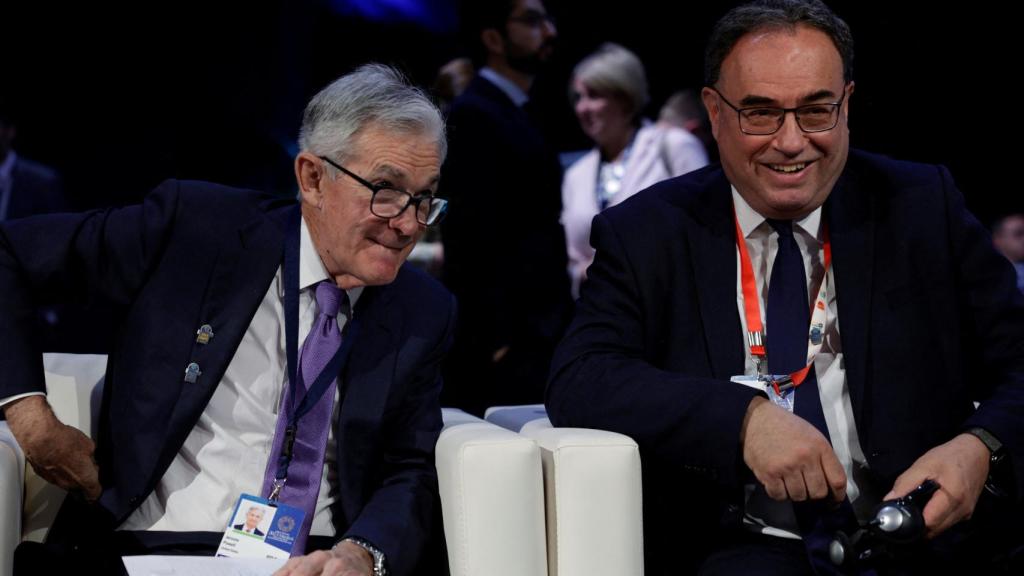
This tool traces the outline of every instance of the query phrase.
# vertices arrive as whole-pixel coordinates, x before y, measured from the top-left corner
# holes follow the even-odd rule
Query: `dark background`
[[[373,60],[399,65],[418,84],[429,86],[439,65],[463,53],[456,31],[459,11],[456,0],[271,1],[263,3],[183,2],[110,6],[91,3],[68,6],[45,2],[4,7],[0,21],[0,88],[20,105],[18,149],[24,155],[55,166],[63,173],[74,203],[80,208],[136,201],[165,177],[196,178],[290,192],[294,189],[290,160],[302,106],[318,88],[362,62]],[[1010,15],[995,13],[995,4],[956,3],[940,12],[933,3],[831,1],[830,5],[852,26],[856,44],[851,120],[853,145],[905,159],[944,164],[951,169],[971,208],[985,224],[1001,213],[1024,210],[1024,203],[1015,185],[1017,116],[1011,84],[1020,68],[1014,51],[1006,48],[1018,32]],[[647,0],[613,3],[578,0],[548,0],[547,7],[558,20],[559,50],[550,70],[538,80],[535,93],[556,146],[563,151],[588,147],[565,98],[571,66],[603,41],[617,41],[636,51],[647,67],[652,92],[651,116],[673,90],[701,85],[703,46],[712,24],[733,2],[684,3]]]

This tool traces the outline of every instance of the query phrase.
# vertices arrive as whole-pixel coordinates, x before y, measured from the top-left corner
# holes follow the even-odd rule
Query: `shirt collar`
[[[529,100],[529,95],[513,82],[496,71],[489,67],[484,67],[479,71],[479,75],[483,77],[498,87],[504,93],[509,97],[516,106],[521,107]]]
[[[331,279],[318,254],[312,240],[305,218],[301,218],[300,235],[299,272],[299,283],[300,291],[305,290],[322,281]],[[353,309],[364,288],[360,286],[346,291]]]
[[[737,218],[744,238],[750,238],[755,231],[765,222],[766,218],[754,210],[738,192],[733,185],[731,189]],[[804,231],[804,233],[820,241],[821,215],[822,207],[820,206],[809,214],[802,218],[794,221],[795,225]]]

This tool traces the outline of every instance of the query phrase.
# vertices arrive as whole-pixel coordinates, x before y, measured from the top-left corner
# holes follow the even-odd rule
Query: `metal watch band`
[[[341,540],[351,542],[363,548],[373,556],[373,576],[387,576],[387,572],[385,564],[385,556],[383,552],[367,541],[357,537],[348,537]]]

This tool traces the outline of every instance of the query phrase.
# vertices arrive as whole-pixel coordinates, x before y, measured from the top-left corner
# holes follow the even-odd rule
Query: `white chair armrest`
[[[534,441],[471,416],[461,416],[445,411],[446,426],[437,442],[436,459],[445,534],[449,553],[449,565],[452,576],[542,576],[546,574],[546,546],[544,534],[544,502],[540,451]]]
[[[6,421],[0,421],[0,487],[4,487],[0,491],[0,575],[7,576],[12,575],[14,550],[21,540],[22,510],[23,506],[24,458],[21,450],[10,431]]]
[[[638,446],[630,437],[616,433],[591,429],[553,428],[545,420],[535,421],[524,426],[520,434],[535,440],[541,449],[545,486],[548,547],[548,572],[550,576],[642,576],[644,571],[641,469]]]

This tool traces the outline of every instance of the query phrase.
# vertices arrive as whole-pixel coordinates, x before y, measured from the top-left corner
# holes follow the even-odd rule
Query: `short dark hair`
[[[497,29],[504,37],[508,20],[515,10],[518,0],[463,0],[460,7],[460,34],[464,49],[469,55],[475,65],[479,67],[485,63],[487,54],[480,38],[480,33],[487,29]]]
[[[717,22],[710,36],[705,53],[705,85],[712,86],[718,81],[722,63],[740,39],[750,33],[769,28],[791,29],[799,25],[805,25],[821,31],[831,39],[843,62],[844,82],[850,82],[853,77],[853,63],[854,53],[853,38],[848,25],[820,0],[759,0],[733,8]]]

